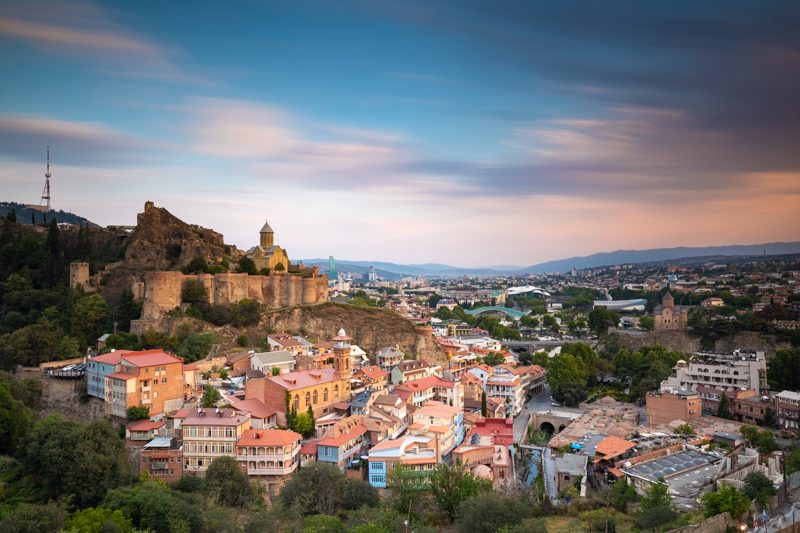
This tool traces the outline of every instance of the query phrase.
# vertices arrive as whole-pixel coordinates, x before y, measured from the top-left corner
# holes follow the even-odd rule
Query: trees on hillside
[[[602,335],[606,333],[610,327],[616,327],[619,322],[619,316],[616,312],[608,310],[604,307],[598,307],[590,312],[588,316],[588,328],[598,335]]]
[[[451,521],[455,519],[462,503],[466,500],[480,493],[490,491],[492,487],[491,481],[475,477],[463,465],[448,465],[440,464],[435,469],[431,479],[432,492],[439,506],[447,515]]]

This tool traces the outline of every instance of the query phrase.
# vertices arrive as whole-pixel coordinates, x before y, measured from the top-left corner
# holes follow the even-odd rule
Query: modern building
[[[317,461],[331,463],[343,471],[354,460],[358,459],[366,449],[368,445],[367,434],[367,428],[363,423],[361,417],[356,416],[343,419],[333,426],[317,443]]]
[[[236,446],[242,434],[250,428],[250,415],[246,413],[239,413],[229,408],[201,408],[190,411],[181,423],[183,440],[184,474],[204,476],[207,469],[215,458],[223,456],[236,457]]]
[[[506,404],[506,412],[514,416],[521,411],[524,406],[526,395],[525,389],[523,388],[521,378],[506,368],[500,367],[495,367],[493,373],[487,377],[485,385],[485,390],[487,398],[494,398],[499,400]]]
[[[699,386],[713,387],[728,392],[743,390],[753,390],[756,395],[763,395],[767,390],[767,368],[765,355],[763,351],[753,352],[744,352],[738,350],[732,353],[698,353],[691,357],[688,362],[680,359],[675,367],[672,375],[661,383],[660,390],[665,391],[684,389],[697,390]]]
[[[702,417],[702,402],[698,394],[693,391],[684,389],[680,389],[673,392],[651,392],[647,394],[646,403],[648,422],[651,425],[656,425],[667,424],[675,420],[681,420],[691,424],[692,420]]]
[[[153,350],[124,353],[120,359],[119,370],[105,377],[105,408],[106,414],[123,418],[127,417],[127,408],[135,406],[147,406],[151,416],[179,409],[183,406],[185,392],[182,360],[163,350]]]

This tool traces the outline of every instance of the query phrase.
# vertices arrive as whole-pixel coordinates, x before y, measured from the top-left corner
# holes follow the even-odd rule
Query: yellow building
[[[253,260],[257,271],[267,268],[272,272],[284,272],[288,270],[289,266],[289,259],[286,250],[274,244],[274,232],[267,221],[260,231],[260,244],[248,250],[247,257]]]

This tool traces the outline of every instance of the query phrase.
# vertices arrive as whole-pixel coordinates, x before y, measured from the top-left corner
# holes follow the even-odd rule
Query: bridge
[[[528,315],[530,311],[522,311],[500,306],[486,306],[475,309],[466,310],[467,314],[474,316],[487,313],[503,313],[517,321],[522,317]]]

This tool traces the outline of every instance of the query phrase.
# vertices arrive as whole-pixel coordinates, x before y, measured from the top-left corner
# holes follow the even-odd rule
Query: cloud
[[[102,65],[105,70],[119,75],[152,78],[177,82],[200,82],[200,79],[183,71],[170,58],[174,53],[146,38],[126,30],[116,23],[111,13],[91,3],[77,1],[66,4],[55,2],[32,3],[28,2],[7,3],[0,7],[0,36],[33,44],[50,53],[69,56]]]

